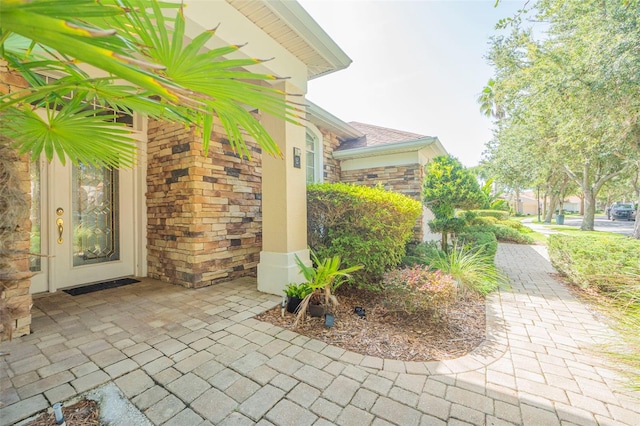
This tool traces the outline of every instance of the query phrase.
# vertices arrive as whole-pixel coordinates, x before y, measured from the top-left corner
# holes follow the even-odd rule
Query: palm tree
[[[91,0],[0,0],[0,55],[30,83],[30,88],[0,97],[0,131],[22,153],[29,152],[34,160],[44,151],[49,160],[56,154],[64,162],[66,158],[98,165],[123,166],[132,164],[135,151],[128,131],[105,118],[109,110],[120,112],[136,111],[155,118],[197,126],[201,132],[206,150],[215,116],[221,121],[232,145],[241,154],[249,155],[244,140],[243,131],[256,140],[265,153],[279,155],[278,147],[247,107],[295,121],[299,111],[295,104],[286,100],[286,94],[259,83],[263,81],[278,80],[277,76],[247,72],[243,68],[263,62],[255,58],[230,60],[223,57],[242,48],[236,45],[203,51],[216,30],[205,32],[185,43],[185,21],[180,4],[175,19],[164,17],[163,9],[172,5],[150,0],[95,1]],[[108,72],[107,77],[91,77],[77,63],[87,64]],[[61,77],[51,83],[40,75],[53,71]],[[96,135],[91,144],[86,144],[86,132]],[[88,102],[101,107],[92,111],[85,109]],[[36,114],[36,108],[45,109],[46,116]]]
[[[183,123],[200,131],[206,152],[214,120],[218,119],[224,128],[232,147],[241,155],[251,156],[245,142],[245,134],[254,139],[266,154],[280,155],[278,147],[251,111],[256,110],[296,123],[300,109],[286,94],[263,83],[280,79],[276,76],[250,72],[245,68],[264,62],[258,59],[224,59],[241,48],[238,44],[208,50],[206,46],[216,31],[206,31],[187,42],[182,5],[146,0],[0,0],[0,58],[25,79],[29,87],[0,96],[0,244],[0,293],[15,286],[29,275],[24,269],[24,258],[28,255],[21,244],[12,244],[24,240],[24,230],[19,231],[28,210],[28,201],[12,170],[20,154],[28,154],[33,161],[44,154],[49,161],[56,155],[64,165],[66,161],[118,168],[134,165],[135,141],[128,128],[113,121],[114,114],[138,112],[154,119]],[[0,299],[0,307],[5,333],[11,333],[10,317],[14,314],[3,295]],[[99,76],[87,73],[85,64],[102,71]],[[175,18],[168,19],[167,7],[176,9]]]
[[[499,119],[504,117],[504,112],[501,106],[497,103],[496,99],[495,80],[492,78],[490,78],[487,83],[482,92],[477,98],[477,102],[480,106],[480,110],[482,114],[490,118],[495,118]]]

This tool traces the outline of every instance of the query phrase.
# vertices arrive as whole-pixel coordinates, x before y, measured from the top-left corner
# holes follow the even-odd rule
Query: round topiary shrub
[[[310,184],[307,189],[308,215],[308,244],[320,258],[340,256],[345,266],[364,265],[363,269],[352,274],[352,281],[361,286],[370,286],[380,281],[384,272],[400,264],[405,252],[406,243],[411,239],[416,222],[422,210],[421,203],[401,194],[384,190],[378,187],[374,188],[340,183],[334,184]]]

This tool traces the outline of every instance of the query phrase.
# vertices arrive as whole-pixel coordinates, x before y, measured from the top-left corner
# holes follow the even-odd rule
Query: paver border
[[[493,363],[504,356],[508,348],[505,318],[497,314],[502,312],[501,293],[507,289],[500,289],[486,297],[485,304],[485,340],[470,352],[458,358],[435,361],[404,361],[364,355],[353,351],[346,350],[334,345],[326,344],[326,347],[333,349],[333,353],[341,353],[341,356],[332,356],[327,353],[329,357],[345,363],[373,370],[401,373],[434,376],[457,374],[477,370]],[[294,331],[278,327],[285,331],[293,333],[297,336],[307,337]],[[313,341],[325,343],[317,339],[308,338]]]

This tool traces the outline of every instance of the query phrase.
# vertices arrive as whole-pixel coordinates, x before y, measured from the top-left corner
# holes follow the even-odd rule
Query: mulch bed
[[[67,407],[63,406],[62,409],[63,414],[67,426],[100,426],[98,405],[96,401],[84,399],[76,403]],[[51,411],[43,414],[37,418],[26,424],[25,426],[56,426],[55,417]]]
[[[331,328],[324,326],[324,318],[309,318],[294,331],[298,333],[359,354],[406,361],[428,361],[458,358],[470,352],[485,340],[485,298],[473,295],[467,295],[452,303],[446,312],[437,319],[426,313],[409,315],[405,313],[389,312],[382,303],[382,295],[354,289],[343,290],[342,286],[338,295],[340,304],[335,313],[335,324]],[[258,319],[293,331],[294,315],[287,312],[282,316],[279,306],[255,317]],[[363,307],[367,312],[364,320],[354,312],[354,307]]]

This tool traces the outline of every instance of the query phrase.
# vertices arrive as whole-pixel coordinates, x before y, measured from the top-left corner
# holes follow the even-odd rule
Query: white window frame
[[[314,183],[322,183],[324,180],[324,172],[323,167],[324,163],[323,158],[323,138],[322,134],[317,127],[309,123],[306,129],[305,142],[305,180],[306,178],[306,158],[307,150],[306,148],[307,136],[310,136],[314,142]]]

